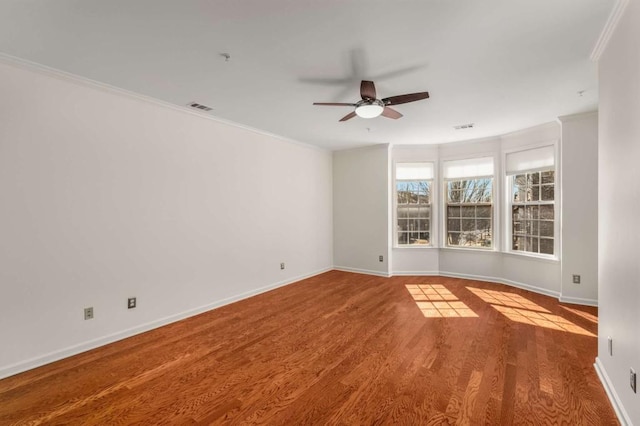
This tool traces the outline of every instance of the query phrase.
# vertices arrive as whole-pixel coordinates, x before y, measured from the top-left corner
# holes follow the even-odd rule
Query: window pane
[[[448,245],[459,245],[460,241],[460,233],[448,232]]]
[[[423,218],[428,218],[430,215],[430,207],[424,206],[419,206],[421,207],[415,209],[415,213],[414,217]]]
[[[430,240],[429,236],[429,232],[420,232],[418,235],[418,243],[421,244],[429,244]]]
[[[461,210],[462,217],[468,218],[472,218],[475,217],[475,206],[463,206],[462,205]]]
[[[535,172],[531,174],[532,176],[532,184],[534,185],[538,185],[540,182],[540,172]]]
[[[524,237],[520,236],[518,236],[513,239],[513,243],[512,248],[514,250],[524,250]]]
[[[527,201],[539,201],[540,199],[540,186],[538,185],[533,185],[531,189],[531,198]]]
[[[540,208],[540,219],[553,219],[554,217],[554,206],[552,205],[542,205],[538,208]]]
[[[447,222],[447,230],[450,231],[460,231],[460,220],[458,219],[449,219]]]
[[[408,237],[407,233],[400,232],[399,234],[398,232],[398,244],[407,244],[408,242]]]
[[[476,208],[476,216],[480,218],[491,218],[491,207],[489,206],[479,206],[477,207]]]
[[[460,207],[458,206],[450,206],[448,207],[447,208],[447,216],[450,217],[460,217]]]
[[[409,235],[409,244],[416,244],[418,243],[419,235],[417,232],[410,232]]]
[[[542,188],[541,199],[545,201],[553,201],[554,199],[554,186],[552,185],[544,185],[540,188]]]
[[[555,182],[554,177],[554,171],[547,171],[541,173],[541,183],[546,184]]]
[[[462,230],[465,231],[475,231],[476,229],[476,223],[475,219],[462,219]]]
[[[546,237],[553,237],[554,235],[554,222],[552,221],[541,221],[540,224],[540,235]]]
[[[448,201],[451,203],[458,203],[462,202],[463,197],[462,195],[462,191],[457,189],[450,189],[448,193]]]
[[[533,221],[531,221],[531,235],[537,236],[538,235],[539,227],[539,221],[535,220]]]
[[[491,228],[491,220],[489,219],[477,219],[477,229],[482,232],[486,233],[490,232]]]
[[[540,241],[540,253],[546,254],[550,254],[552,255],[554,251],[554,240],[552,239],[541,238]]]

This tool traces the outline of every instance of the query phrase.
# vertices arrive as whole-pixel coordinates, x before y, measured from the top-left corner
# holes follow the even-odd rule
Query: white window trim
[[[423,250],[428,249],[438,248],[437,232],[434,232],[434,224],[437,219],[437,215],[435,205],[436,198],[438,194],[437,189],[438,176],[439,172],[438,166],[438,162],[434,160],[413,160],[403,159],[403,160],[393,160],[392,179],[392,232],[393,244],[391,245],[393,249]],[[423,245],[402,245],[398,244],[397,218],[397,206],[398,208],[397,198],[396,169],[397,165],[404,163],[428,163],[432,165],[433,175],[433,179],[428,179],[431,183],[429,232],[430,238],[430,243]]]
[[[443,157],[439,159],[438,176],[438,188],[442,190],[441,196],[438,199],[440,204],[438,210],[440,218],[438,227],[440,232],[439,239],[439,247],[443,249],[457,251],[496,252],[501,252],[502,238],[502,231],[500,213],[502,180],[496,177],[502,175],[502,165],[504,161],[504,153],[501,158],[499,150],[478,152],[471,155],[460,155]],[[461,180],[461,178],[449,179],[444,179],[444,164],[446,161],[469,160],[477,158],[486,158],[490,156],[493,160],[492,207],[492,231],[494,234],[492,237],[492,247],[467,247],[451,246],[447,245],[447,210],[447,199],[446,182],[449,180]],[[476,177],[470,176],[463,179],[476,179],[490,177],[485,175]]]
[[[561,164],[559,140],[547,140],[538,143],[520,146],[502,151],[502,164],[506,165],[506,160],[507,154],[550,146],[554,147],[554,240],[554,254],[552,255],[513,250],[511,243],[512,236],[511,211],[513,203],[510,192],[511,191],[512,177],[506,174],[506,169],[502,173],[504,185],[503,193],[505,201],[503,210],[503,226],[504,230],[503,247],[503,253],[515,256],[542,260],[555,261],[561,261],[561,190],[562,186],[561,182],[560,165]],[[534,171],[530,170],[527,173]]]

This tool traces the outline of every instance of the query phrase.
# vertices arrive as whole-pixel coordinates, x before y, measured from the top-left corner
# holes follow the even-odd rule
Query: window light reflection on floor
[[[408,291],[425,317],[432,318],[477,317],[479,316],[441,284],[414,284],[410,285],[405,285]]]
[[[506,292],[468,287],[466,288],[508,318],[513,321],[557,330],[570,332],[587,336],[595,337],[595,335],[560,316],[552,314],[550,311],[532,302],[520,295]]]
[[[598,323],[598,319],[595,315],[576,309],[564,306],[560,307],[568,311],[577,315],[590,321],[597,324]]]

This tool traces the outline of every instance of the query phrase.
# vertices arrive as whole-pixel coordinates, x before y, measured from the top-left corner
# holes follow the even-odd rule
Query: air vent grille
[[[456,130],[469,129],[474,127],[474,123],[467,123],[469,124],[465,124],[454,126],[455,131]]]
[[[210,112],[213,108],[207,106],[196,102],[191,102],[187,105],[193,108],[208,112],[209,110]]]

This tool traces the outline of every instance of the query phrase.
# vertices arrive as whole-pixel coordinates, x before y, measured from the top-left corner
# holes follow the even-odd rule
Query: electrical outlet
[[[610,356],[613,356],[613,344],[612,337],[608,336],[608,352]]]
[[[575,284],[580,284],[581,282],[581,276],[576,274],[575,274],[573,275],[572,276],[574,285]]]
[[[280,264],[280,269],[283,270],[285,269],[285,263],[283,262],[281,263]]]
[[[383,255],[380,255],[379,258],[379,262],[383,262],[384,260],[384,259]]]
[[[94,316],[93,307],[89,307],[84,309],[84,319],[86,320],[93,319]]]
[[[634,393],[637,393],[636,384],[636,373],[632,367],[630,370],[630,386]]]
[[[134,297],[130,298],[128,298],[128,309],[131,309],[136,308],[137,303],[137,299]]]

